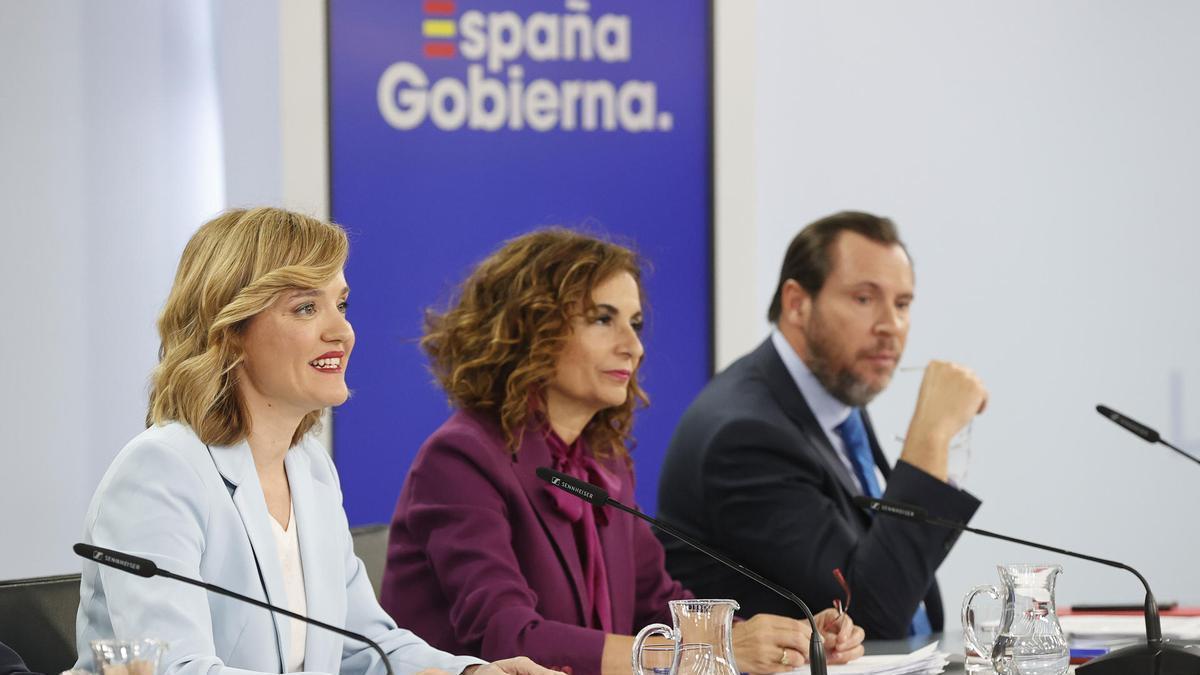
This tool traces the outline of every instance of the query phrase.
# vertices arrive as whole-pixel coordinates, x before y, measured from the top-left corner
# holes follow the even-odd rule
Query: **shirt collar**
[[[834,433],[837,426],[847,419],[851,413],[852,409],[829,393],[807,366],[778,329],[774,328],[771,334],[773,344],[784,364],[823,430],[828,434]]]

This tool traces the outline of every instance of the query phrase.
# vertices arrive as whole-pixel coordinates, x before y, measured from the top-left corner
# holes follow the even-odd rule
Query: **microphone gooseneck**
[[[1145,606],[1146,642],[1116,649],[1089,661],[1078,669],[1079,675],[1197,675],[1200,671],[1200,655],[1163,639],[1157,604],[1146,580],[1138,571],[1122,563],[967,526],[963,523],[931,516],[918,507],[860,496],[854,498],[855,504],[877,513],[985,536],[1086,560],[1129,571],[1137,577],[1146,590]]]
[[[1144,440],[1152,444],[1161,444],[1195,463],[1200,464],[1200,459],[1169,442],[1162,438],[1159,432],[1133,419],[1102,404],[1097,404],[1096,409],[1099,414]]]
[[[811,675],[827,675],[827,664],[823,644],[815,618],[806,604],[794,593],[766,579],[757,573],[687,536],[660,520],[611,498],[604,489],[571,476],[540,466],[535,473],[542,480],[599,507],[610,506],[642,520],[698,551],[732,569],[788,600],[800,608],[810,624],[811,630],[809,659]]]
[[[379,645],[374,641],[360,634],[322,622],[233,591],[212,584],[176,574],[158,567],[153,561],[114,550],[83,543],[76,543],[72,550],[81,557],[128,573],[147,578],[155,576],[164,577],[202,588],[210,592],[236,599],[332,632],[368,645],[378,654],[388,674],[395,675],[391,663]]]
[[[1145,615],[1147,643],[1157,644],[1162,642],[1161,626],[1157,604],[1147,581],[1139,571],[1123,563],[1017,538],[1002,534],[968,526],[964,523],[928,515],[924,509],[906,504],[881,500],[864,496],[855,496],[852,501],[859,507],[870,511],[913,521],[966,532],[1028,546],[1125,570],[1136,576],[1145,589]]]

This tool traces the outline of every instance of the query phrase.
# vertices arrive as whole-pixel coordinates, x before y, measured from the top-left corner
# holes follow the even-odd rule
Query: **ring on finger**
[[[786,648],[783,648],[781,653],[780,664],[785,666],[789,665],[788,652]]]

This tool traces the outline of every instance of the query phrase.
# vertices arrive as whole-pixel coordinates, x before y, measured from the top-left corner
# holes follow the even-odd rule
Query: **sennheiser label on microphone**
[[[568,482],[564,481],[560,478],[556,476],[552,476],[550,480],[552,485],[567,490],[580,496],[590,502],[594,502],[596,498],[595,493]]]
[[[142,565],[138,563],[109,555],[100,549],[93,552],[93,560],[107,564],[122,567],[134,571],[141,571]]]
[[[890,514],[912,519],[920,518],[917,512],[913,510],[901,508],[881,501],[873,501],[870,506],[872,510],[884,512]]]

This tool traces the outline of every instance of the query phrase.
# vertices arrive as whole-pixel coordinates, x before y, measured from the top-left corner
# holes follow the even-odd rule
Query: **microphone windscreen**
[[[158,572],[156,564],[150,560],[134,556],[117,551],[83,543],[76,543],[73,547],[74,552],[81,557],[88,559],[94,562],[112,567],[143,577],[154,577]]]
[[[1151,443],[1157,443],[1160,439],[1158,432],[1104,405],[1097,405],[1096,409],[1101,415],[1138,436],[1144,440]]]
[[[860,508],[869,510],[873,508],[877,500],[863,495],[852,496],[852,503],[856,506]]]
[[[560,472],[555,471],[547,467],[538,467],[535,472],[538,477],[548,483],[580,498],[600,508],[608,503],[609,497],[606,491],[600,487]]]

